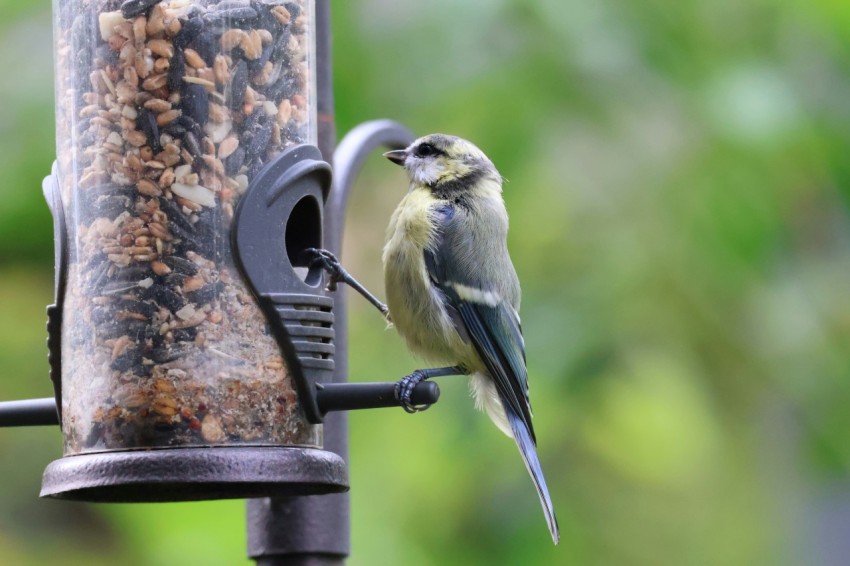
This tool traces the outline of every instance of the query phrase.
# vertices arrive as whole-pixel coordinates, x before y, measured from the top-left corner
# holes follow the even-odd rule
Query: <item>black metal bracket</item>
[[[369,121],[359,124],[343,137],[334,153],[334,188],[329,195],[326,206],[327,212],[325,222],[327,249],[340,257],[345,224],[345,215],[354,183],[366,159],[378,148],[395,149],[404,148],[414,141],[415,137],[409,129],[395,121],[385,119]]]

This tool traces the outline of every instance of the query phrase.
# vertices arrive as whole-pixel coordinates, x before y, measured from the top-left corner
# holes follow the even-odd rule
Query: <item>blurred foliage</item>
[[[386,410],[351,414],[353,564],[844,564],[850,538],[850,411],[850,302],[844,296],[850,285],[850,109],[850,4],[834,0],[802,2],[707,0],[533,0],[394,2],[387,0],[333,1],[336,124],[341,134],[365,119],[391,117],[422,133],[442,131],[471,138],[489,154],[507,179],[505,196],[512,219],[511,251],[524,288],[523,318],[539,447],[564,534],[560,547],[552,546],[530,481],[512,444],[473,408],[462,379],[443,378],[441,403],[421,416]],[[0,399],[48,395],[42,309],[52,298],[50,219],[38,189],[54,155],[49,6],[3,0],[0,58],[10,72],[0,83],[0,165],[4,203],[0,210],[0,357],[7,377],[0,382]],[[242,502],[159,505],[90,506],[37,500],[40,470],[61,451],[56,430],[0,430],[0,563],[245,564]],[[351,204],[344,257],[352,272],[378,291],[383,225],[405,190],[402,173],[376,157],[367,164]],[[352,300],[351,379],[392,380],[417,367],[394,332],[386,330],[369,306]]]

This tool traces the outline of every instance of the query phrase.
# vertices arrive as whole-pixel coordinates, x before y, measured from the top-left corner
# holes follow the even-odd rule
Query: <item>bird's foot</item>
[[[415,387],[421,382],[429,377],[423,370],[417,370],[412,373],[404,377],[397,382],[395,386],[395,392],[396,398],[404,410],[411,414],[424,411],[431,407],[431,404],[415,405],[411,402],[411,396]]]
[[[338,283],[346,283],[365,298],[382,313],[383,317],[389,322],[391,322],[388,307],[373,295],[361,284],[355,279],[342,267],[341,263],[334,254],[327,250],[318,248],[307,248],[303,253],[310,267],[319,266],[329,274],[329,281],[327,287],[327,291],[336,291]]]
[[[310,267],[318,265],[328,273],[329,279],[327,290],[332,291],[336,291],[338,282],[343,282],[347,279],[348,275],[340,262],[333,253],[327,250],[319,248],[308,248],[303,252],[308,259]]]

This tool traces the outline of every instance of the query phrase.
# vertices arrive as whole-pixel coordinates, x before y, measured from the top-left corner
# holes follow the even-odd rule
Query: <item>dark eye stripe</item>
[[[442,154],[442,152],[432,145],[428,143],[422,143],[416,148],[415,153],[415,157],[425,157],[435,155]]]

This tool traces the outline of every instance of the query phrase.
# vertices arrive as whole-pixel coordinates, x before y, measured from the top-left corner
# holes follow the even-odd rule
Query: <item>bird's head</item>
[[[418,139],[405,149],[390,151],[383,154],[386,158],[405,168],[413,184],[426,186],[432,189],[438,189],[461,185],[469,186],[486,177],[491,177],[499,181],[499,175],[490,159],[477,147],[470,142],[458,137],[442,134],[431,134]]]

